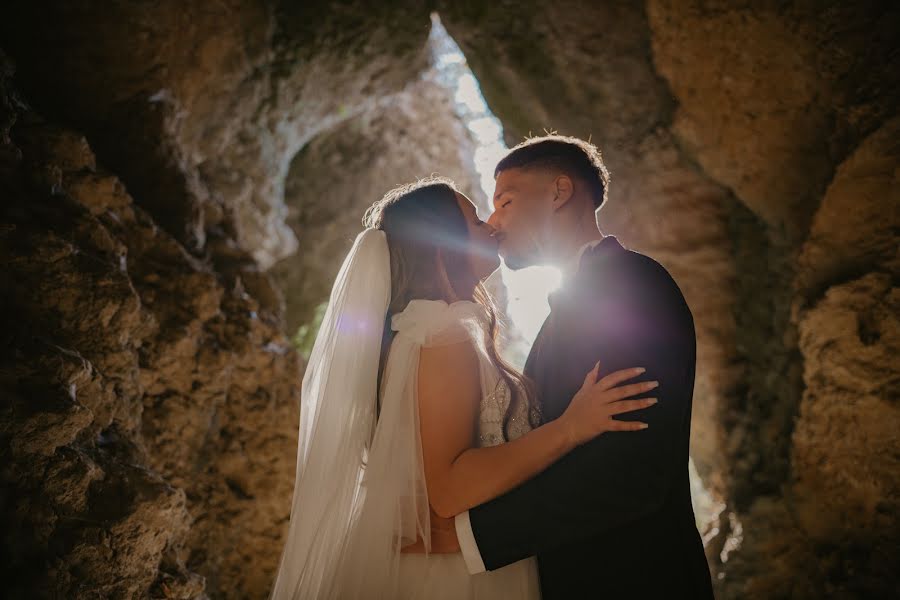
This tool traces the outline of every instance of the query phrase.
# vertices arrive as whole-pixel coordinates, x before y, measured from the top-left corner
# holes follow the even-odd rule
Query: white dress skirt
[[[472,340],[478,351],[482,397],[477,429],[479,447],[504,442],[501,426],[510,397],[487,353],[488,311],[472,301],[413,300],[389,321],[395,334],[380,378],[378,372],[386,306],[390,297],[389,253],[384,232],[365,230],[357,238],[340,271],[303,378],[296,479],[289,526],[271,596],[273,600],[316,600],[476,599],[491,600],[539,598],[538,572],[533,557],[491,572],[469,575],[461,554],[405,554],[399,549],[420,539],[429,544],[431,519],[422,453],[417,401],[420,349]],[[530,429],[518,402],[509,429],[509,437],[518,437]]]
[[[399,597],[405,600],[455,600],[470,599],[487,600],[520,599],[540,599],[539,580],[535,558],[531,557],[521,560],[502,568],[473,575],[469,574],[461,554],[450,554],[404,554],[400,560],[401,580],[401,589]]]

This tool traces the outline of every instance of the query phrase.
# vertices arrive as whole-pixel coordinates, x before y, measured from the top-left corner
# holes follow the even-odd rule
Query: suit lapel
[[[525,365],[524,373],[534,382],[544,423],[556,419],[565,411],[572,396],[582,384],[584,377],[593,365],[582,369],[582,365],[591,358],[575,345],[569,334],[577,324],[577,314],[584,314],[584,310],[579,311],[578,305],[588,300],[592,286],[586,284],[600,277],[598,256],[613,257],[623,248],[613,236],[608,236],[598,244],[584,252],[580,258],[579,267],[569,280],[563,282],[559,289],[549,295],[550,312],[535,340]],[[589,268],[582,265],[591,256]]]
[[[559,409],[556,396],[559,366],[561,358],[556,340],[559,327],[559,317],[552,308],[537,336],[527,359],[524,372],[534,383],[537,396],[536,400],[541,408],[542,422],[545,423],[558,417]]]

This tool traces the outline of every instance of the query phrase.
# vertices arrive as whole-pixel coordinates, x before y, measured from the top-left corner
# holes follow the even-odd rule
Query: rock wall
[[[278,263],[271,271],[286,296],[286,324],[288,332],[296,332],[298,326],[311,320],[315,306],[327,300],[334,279],[361,226],[362,217],[366,209],[391,187],[433,174],[450,177],[470,199],[483,206],[485,202],[484,193],[478,186],[473,162],[474,144],[470,133],[454,115],[452,92],[437,82],[433,69],[428,69],[399,93],[385,98],[378,108],[351,119],[311,140],[294,158],[287,175],[285,200],[289,208],[287,222],[299,241],[299,251]]]
[[[900,26],[898,7],[876,2],[848,5],[649,2],[655,62],[680,102],[671,127],[685,151],[712,177],[729,187],[752,214],[735,220],[733,237],[744,247],[736,256],[743,276],[735,312],[738,354],[746,370],[725,416],[732,469],[727,490],[742,522],[743,548],[731,553],[722,588],[725,597],[885,597],[897,592],[898,582],[889,565],[897,556],[898,522],[893,517],[900,468],[894,447],[898,415],[896,376],[896,319],[891,317],[897,279],[898,217],[896,119],[900,96],[900,74],[893,66],[900,46],[894,34]],[[872,490],[872,477],[882,478]]]
[[[328,11],[328,3],[244,0],[137,3],[118,0],[101,4],[46,0],[10,6],[0,27],[7,50],[18,63],[20,86],[45,114],[71,124],[88,135],[105,163],[135,190],[137,202],[191,251],[227,252],[232,239],[264,268],[297,250],[297,241],[285,223],[284,180],[293,156],[313,137],[348,118],[365,112],[384,95],[397,91],[425,67],[429,17],[424,4],[412,2],[400,13],[393,7],[344,2]]]
[[[0,55],[0,152],[4,190],[0,230],[3,258],[3,401],[0,433],[2,458],[3,568],[7,597],[127,598],[136,597],[196,598],[205,595],[256,596],[268,586],[278,555],[275,548],[289,514],[301,364],[274,315],[248,294],[241,276],[226,276],[192,255],[135,202],[120,179],[100,164],[84,136],[41,119],[10,86],[11,63]]]

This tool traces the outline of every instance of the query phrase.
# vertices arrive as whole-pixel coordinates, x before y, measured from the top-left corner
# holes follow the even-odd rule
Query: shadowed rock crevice
[[[733,401],[722,416],[727,433],[725,443],[733,457],[728,467],[731,497],[736,508],[744,511],[758,495],[778,494],[790,475],[789,450],[792,431],[802,389],[802,360],[798,350],[796,326],[791,319],[795,257],[796,252],[785,241],[776,239],[764,223],[743,205],[734,203],[729,218],[729,236],[733,243],[735,267],[738,272],[734,306],[736,359],[741,366],[741,374],[730,397]]]

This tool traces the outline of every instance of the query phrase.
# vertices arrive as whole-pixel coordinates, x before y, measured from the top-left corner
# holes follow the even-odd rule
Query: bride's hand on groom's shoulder
[[[572,447],[582,444],[607,431],[637,431],[648,428],[648,424],[638,421],[623,421],[612,418],[616,415],[650,407],[657,402],[656,398],[628,399],[648,392],[658,386],[658,382],[654,381],[628,384],[623,383],[645,372],[643,368],[632,368],[616,371],[597,381],[600,366],[599,361],[586,377],[583,384],[560,419],[565,427]]]

